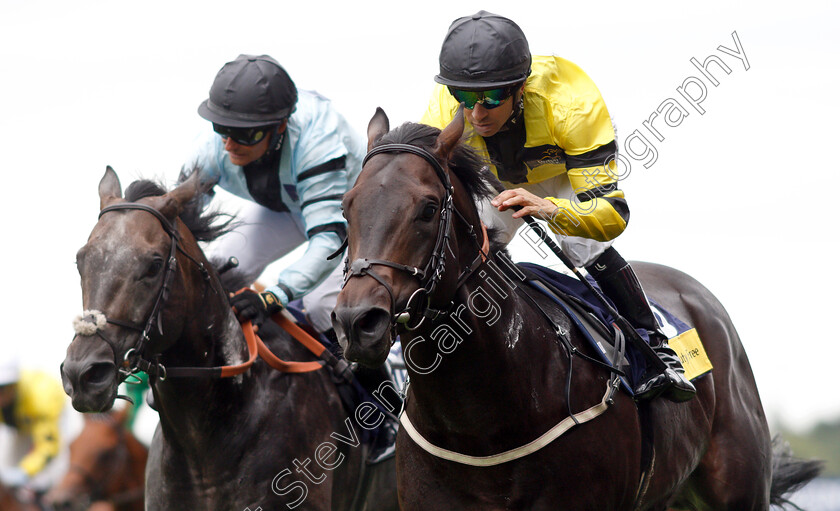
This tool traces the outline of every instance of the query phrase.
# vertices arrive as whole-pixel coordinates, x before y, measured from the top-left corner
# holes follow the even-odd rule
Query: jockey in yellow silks
[[[441,47],[436,87],[421,122],[441,129],[447,126],[463,103],[466,142],[483,155],[506,189],[489,202],[478,204],[483,223],[512,239],[526,214],[543,218],[557,235],[562,250],[575,266],[584,267],[625,318],[648,331],[651,347],[667,368],[661,370],[652,362],[634,390],[637,399],[650,399],[662,394],[674,401],[690,400],[697,391],[684,375],[682,364],[661,332],[634,271],[611,245],[615,238],[623,232],[629,220],[629,208],[618,183],[615,160],[617,149],[615,131],[603,98],[592,80],[577,65],[558,57],[532,56],[524,33],[512,20],[484,11],[454,20]],[[515,206],[522,208],[511,215],[505,211]]]
[[[8,438],[0,455],[0,482],[7,486],[18,487],[26,485],[39,486],[44,491],[52,481],[46,482],[42,485],[38,483],[39,476],[58,455],[62,448],[60,421],[66,400],[66,396],[58,379],[43,371],[25,370],[21,371],[16,358],[8,354],[3,354],[0,365],[0,422],[9,428],[4,438]]]

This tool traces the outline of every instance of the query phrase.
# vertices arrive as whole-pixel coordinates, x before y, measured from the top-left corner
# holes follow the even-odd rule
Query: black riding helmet
[[[294,111],[297,98],[297,91],[295,85],[287,73],[279,63],[268,55],[240,55],[233,61],[226,63],[217,74],[209,92],[209,98],[198,107],[198,112],[201,117],[216,124],[237,128],[246,128],[278,124],[288,117]]]
[[[451,25],[443,43],[439,57],[440,73],[435,78],[436,82],[459,89],[484,90],[512,85],[523,82],[530,75],[531,55],[526,37],[518,25],[509,19],[483,10],[475,14],[457,19]]]

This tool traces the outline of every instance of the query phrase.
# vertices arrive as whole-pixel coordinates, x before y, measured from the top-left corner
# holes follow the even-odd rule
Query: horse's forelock
[[[129,202],[135,202],[143,198],[164,195],[167,191],[161,184],[147,179],[143,179],[132,182],[127,188],[125,192],[125,199]]]
[[[233,229],[235,225],[233,216],[216,211],[210,211],[202,212],[200,205],[200,199],[196,198],[187,204],[181,214],[180,218],[198,241],[212,241]],[[146,179],[142,179],[132,182],[125,191],[125,199],[129,202],[135,202],[143,198],[161,196],[167,193],[167,189],[162,185],[154,181]],[[216,222],[220,219],[224,221]]]

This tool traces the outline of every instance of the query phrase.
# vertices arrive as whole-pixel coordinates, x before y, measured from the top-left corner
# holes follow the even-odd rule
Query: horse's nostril
[[[377,332],[377,331],[381,326],[383,322],[387,322],[388,318],[388,313],[382,309],[371,309],[362,314],[357,323],[360,332],[372,334]]]
[[[114,365],[110,363],[106,363],[98,363],[92,364],[88,370],[84,372],[80,379],[80,383],[83,385],[87,385],[91,384],[95,385],[108,382],[114,375]]]

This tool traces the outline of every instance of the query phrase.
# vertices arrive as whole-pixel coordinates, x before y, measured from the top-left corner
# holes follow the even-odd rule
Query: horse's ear
[[[463,105],[461,105],[452,120],[441,132],[437,139],[433,152],[444,160],[448,160],[451,153],[460,140],[464,130],[464,112]]]
[[[122,199],[122,194],[121,185],[118,176],[111,166],[107,166],[105,173],[99,184],[100,208],[101,210],[111,203],[118,199]]]
[[[389,121],[387,116],[382,108],[377,107],[376,111],[370,121],[367,129],[368,141],[368,151],[370,151],[378,140],[389,131]]]
[[[199,193],[206,193],[213,185],[213,183],[202,182],[200,169],[194,169],[187,179],[174,189],[165,195],[165,200],[164,204],[160,209],[167,217],[173,218],[179,215],[187,204]]]

